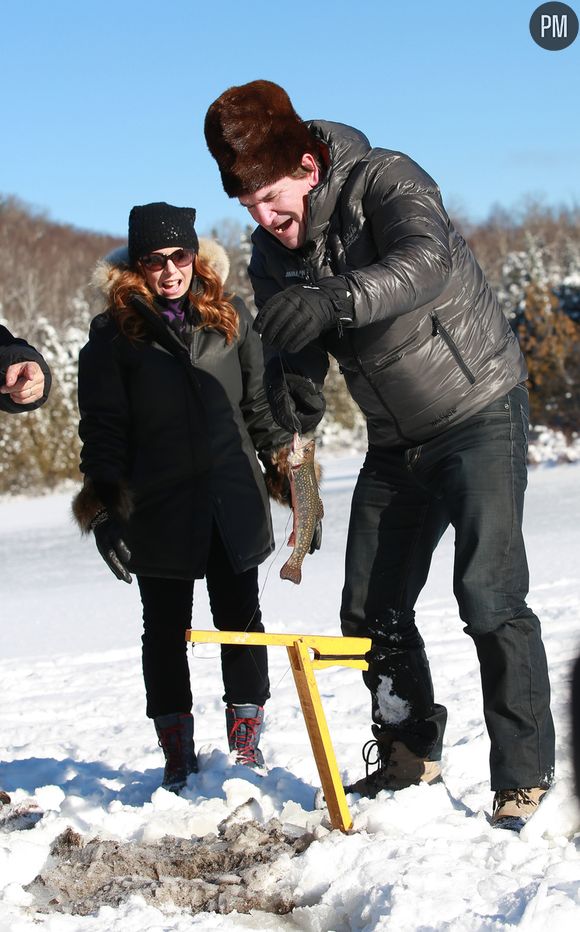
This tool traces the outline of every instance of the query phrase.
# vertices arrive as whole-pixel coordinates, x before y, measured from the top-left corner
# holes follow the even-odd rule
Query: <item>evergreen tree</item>
[[[576,434],[580,425],[580,326],[561,310],[558,299],[547,283],[532,280],[525,288],[523,308],[517,328],[522,348],[528,365],[530,393],[530,415],[533,425],[543,425],[562,430],[569,439]]]

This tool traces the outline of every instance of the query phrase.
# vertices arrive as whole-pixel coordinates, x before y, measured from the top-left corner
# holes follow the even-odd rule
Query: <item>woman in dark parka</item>
[[[286,497],[284,459],[291,437],[273,422],[263,388],[262,348],[243,302],[225,295],[218,275],[200,253],[192,209],[157,203],[132,208],[129,220],[128,264],[106,269],[107,310],[94,319],[79,361],[79,398],[84,484],[72,507],[83,531],[93,531],[100,553],[118,578],[130,582],[135,572],[143,605],[143,664],[148,716],[152,718],[166,759],[163,786],[178,793],[197,766],[193,740],[192,698],[184,632],[191,624],[194,580],[205,576],[214,623],[218,629],[263,631],[258,598],[258,567],[274,549],[266,485],[255,452],[263,461],[270,490],[280,498]],[[222,661],[228,740],[237,762],[256,767],[264,763],[258,744],[269,687],[266,648],[223,648]]]

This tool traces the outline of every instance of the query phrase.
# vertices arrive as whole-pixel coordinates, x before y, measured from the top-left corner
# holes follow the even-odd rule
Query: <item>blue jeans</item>
[[[364,679],[371,692],[375,731],[388,732],[425,759],[440,759],[446,711],[434,701],[431,677],[423,642],[415,624],[414,605],[428,577],[432,554],[449,523],[455,528],[454,592],[466,632],[474,640],[480,665],[485,719],[491,743],[490,765],[492,790],[550,785],[554,767],[554,729],[549,706],[550,691],[546,659],[537,617],[526,603],[529,580],[522,530],[523,501],[527,480],[528,397],[526,387],[519,385],[462,424],[417,447],[400,451],[370,447],[353,495],[346,556],[346,576],[341,610],[342,634],[372,637],[373,645]]]

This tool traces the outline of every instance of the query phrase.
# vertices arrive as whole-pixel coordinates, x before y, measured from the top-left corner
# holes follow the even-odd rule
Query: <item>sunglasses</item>
[[[179,248],[170,254],[154,253],[141,257],[139,261],[146,269],[153,271],[160,271],[166,267],[169,260],[177,267],[182,268],[186,267],[192,263],[196,252],[192,249],[186,248]]]

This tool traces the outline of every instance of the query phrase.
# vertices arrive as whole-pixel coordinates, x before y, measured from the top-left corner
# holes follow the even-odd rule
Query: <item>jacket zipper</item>
[[[191,342],[189,348],[189,355],[190,361],[194,366],[200,354],[197,352],[198,346],[198,335],[199,331],[192,327],[191,338]]]
[[[477,380],[463,359],[459,350],[456,344],[436,314],[432,312],[431,317],[433,326],[432,329],[432,337],[440,335],[463,373],[470,383],[474,384]]]
[[[393,365],[399,361],[403,358],[403,354],[399,353],[375,364],[377,369],[381,371]]]

